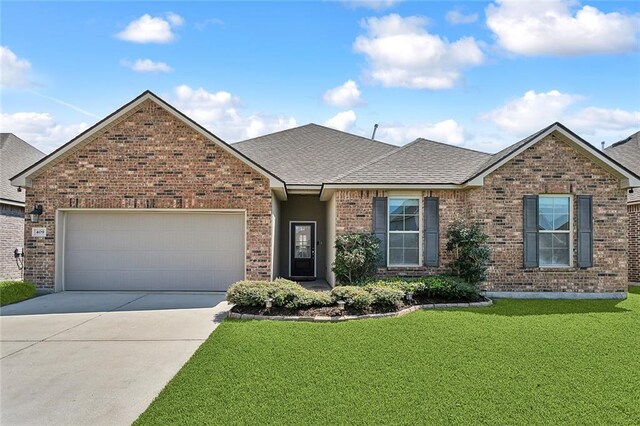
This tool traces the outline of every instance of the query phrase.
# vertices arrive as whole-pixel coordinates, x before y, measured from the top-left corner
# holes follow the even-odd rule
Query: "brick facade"
[[[629,218],[629,270],[628,275],[629,281],[640,282],[640,203],[636,203],[634,204],[629,204],[627,209]]]
[[[14,250],[18,247],[23,247],[24,243],[24,208],[22,207],[5,204],[0,203],[0,280],[18,280],[22,278],[22,274],[14,257]]]
[[[577,152],[566,142],[554,134],[537,143],[486,177],[483,187],[466,190],[444,190],[422,191],[422,197],[429,195],[440,198],[440,268],[425,268],[379,269],[381,275],[421,275],[443,272],[450,259],[445,251],[447,226],[454,218],[459,217],[481,222],[489,238],[492,255],[488,279],[483,286],[487,291],[560,291],[583,292],[624,292],[627,288],[627,226],[626,191],[619,187],[619,181],[595,163]],[[573,268],[555,269],[524,269],[523,264],[523,221],[522,201],[524,195],[552,194],[593,195],[593,249],[594,267],[586,269]],[[336,192],[336,234],[360,231],[371,231],[373,196],[388,196],[386,191],[344,190]],[[576,264],[576,216],[574,212],[573,219],[573,264]]]
[[[92,136],[33,179],[33,186],[26,189],[26,207],[43,204],[44,214],[36,225],[26,220],[25,257],[25,280],[31,281],[41,288],[53,289],[55,269],[55,211],[60,208],[191,209],[245,209],[247,222],[246,279],[269,279],[271,274],[271,191],[268,179],[171,114],[151,100],[147,100],[127,114]],[[31,238],[31,226],[47,227],[47,237],[43,239]]]

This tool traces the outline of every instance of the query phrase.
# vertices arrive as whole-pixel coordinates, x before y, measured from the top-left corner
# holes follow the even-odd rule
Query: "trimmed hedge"
[[[383,279],[366,284],[367,287],[378,287],[400,289],[406,293],[410,292],[414,293],[414,297],[447,300],[477,300],[479,296],[479,291],[477,287],[456,276],[444,275],[436,275],[416,278],[391,278]]]
[[[259,281],[241,281],[234,284],[229,288],[226,298],[228,302],[241,306],[264,306],[267,300],[271,298],[273,307],[282,307],[294,309],[311,307],[316,306],[327,306],[333,302],[328,292],[317,292],[310,290],[304,288],[295,282],[283,279],[277,279],[273,282]]]
[[[36,293],[36,288],[34,284],[28,282],[18,281],[0,281],[0,306],[18,302],[34,297]]]
[[[340,301],[344,301],[346,305],[358,309],[365,309],[371,306],[374,301],[374,298],[369,291],[362,287],[358,286],[337,286],[332,289],[331,296],[334,302]]]

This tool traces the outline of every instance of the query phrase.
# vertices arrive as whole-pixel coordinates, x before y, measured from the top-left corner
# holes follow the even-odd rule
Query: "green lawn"
[[[468,310],[422,311],[398,318],[320,324],[226,320],[199,349],[137,421],[142,424],[323,424],[640,424],[640,289],[635,288],[626,301],[539,301],[501,300],[493,307]]]

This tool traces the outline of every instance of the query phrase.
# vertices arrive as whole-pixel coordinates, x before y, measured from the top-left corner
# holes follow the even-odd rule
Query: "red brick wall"
[[[440,268],[383,268],[379,270],[380,275],[422,275],[444,272],[451,258],[445,249],[447,225],[456,217],[480,221],[488,235],[492,254],[489,277],[483,288],[490,291],[555,291],[590,292],[621,292],[627,290],[627,218],[625,190],[620,189],[618,180],[556,136],[551,136],[530,148],[485,178],[484,187],[475,189],[422,191],[422,197],[430,195],[440,198]],[[557,193],[593,196],[594,230],[594,267],[586,269],[523,269],[522,200],[524,195],[546,194]],[[336,233],[372,231],[372,205],[374,196],[389,196],[386,191],[344,190],[336,192]],[[576,217],[574,213],[574,266],[576,262]]]
[[[465,192],[457,190],[430,190],[426,191],[412,192],[412,194],[419,194],[422,206],[424,197],[431,196],[439,198],[440,225],[440,264],[438,268],[431,267],[379,268],[379,275],[384,276],[402,275],[407,276],[418,276],[430,274],[442,273],[451,259],[450,255],[446,250],[446,230],[449,224],[456,218],[464,218],[466,213],[465,208]],[[336,202],[336,235],[354,232],[372,232],[372,220],[373,197],[389,197],[388,191],[345,190],[335,192]]]
[[[630,281],[640,282],[640,203],[628,205],[629,227],[629,270],[628,277]]]
[[[483,286],[487,291],[561,291],[584,292],[621,292],[627,290],[627,219],[625,190],[620,189],[618,180],[592,161],[577,152],[558,136],[552,135],[534,145],[486,177],[482,188],[470,190],[467,194],[469,217],[483,223],[485,231],[490,237],[492,256],[488,279]],[[585,269],[542,269],[538,268],[524,269],[523,264],[523,222],[522,200],[524,195],[554,194],[593,195],[593,251],[594,267]],[[573,202],[573,265],[577,263],[575,196]]]
[[[24,246],[24,208],[0,203],[0,280],[17,280],[21,279],[21,272],[14,258],[14,252],[15,248]]]
[[[57,208],[129,208],[215,209],[222,208],[247,209],[246,275],[248,279],[269,279],[271,271],[271,193],[268,179],[222,149],[152,101],[146,101],[134,110],[91,137],[88,142],[77,147],[34,179],[32,187],[26,190],[27,211],[35,204],[43,204],[44,213],[36,227],[47,226],[47,237],[43,239],[31,238],[31,221],[25,221],[25,279],[33,282],[42,288],[54,288],[55,214]]]

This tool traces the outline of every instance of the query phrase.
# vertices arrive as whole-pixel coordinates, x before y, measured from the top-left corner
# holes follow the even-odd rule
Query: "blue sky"
[[[3,2],[1,20],[2,70],[1,131],[15,133],[48,153],[145,90],[149,88],[230,143],[313,121],[369,137],[374,123],[379,123],[378,139],[401,145],[421,137],[492,152],[558,120],[595,144],[614,142],[640,129],[640,2],[576,1],[417,2],[378,1],[270,2]]]

